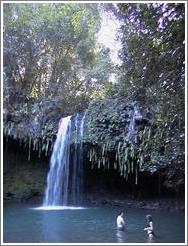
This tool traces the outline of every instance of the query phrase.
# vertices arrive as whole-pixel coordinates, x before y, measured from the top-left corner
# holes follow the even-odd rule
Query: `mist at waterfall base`
[[[74,117],[68,116],[69,117],[62,118],[59,124],[59,127],[50,162],[50,169],[48,173],[47,180],[47,186],[45,191],[45,195],[43,203],[43,206],[34,209],[43,210],[54,210],[69,209],[73,210],[82,209],[86,209],[78,205],[82,202],[83,184],[83,165],[82,160],[83,152],[83,146],[82,141],[84,129],[84,124],[85,114],[82,115],[78,114]]]

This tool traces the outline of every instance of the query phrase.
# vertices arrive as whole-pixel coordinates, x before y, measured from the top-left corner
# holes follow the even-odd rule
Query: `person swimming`
[[[147,227],[144,228],[145,231],[147,231],[148,237],[149,239],[153,239],[154,234],[153,229],[153,220],[151,215],[146,215]]]
[[[124,214],[122,211],[117,217],[116,224],[117,222],[117,229],[120,230],[124,230],[125,224],[124,218]]]

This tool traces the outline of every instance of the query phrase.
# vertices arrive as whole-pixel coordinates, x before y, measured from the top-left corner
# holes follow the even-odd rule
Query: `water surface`
[[[4,207],[4,214],[3,218],[4,226],[3,230],[4,232],[4,243],[119,243],[148,243],[146,232],[142,230],[145,226],[145,215],[149,213],[153,216],[155,231],[157,238],[154,239],[153,243],[183,243],[185,236],[185,220],[184,213],[180,212],[152,211],[142,209],[124,208],[126,227],[125,232],[118,232],[116,229],[116,217],[120,210],[119,208],[113,208],[104,206],[96,207],[82,207],[75,209],[68,208],[55,210],[53,209],[49,210],[35,209],[35,205],[17,204],[6,204]]]

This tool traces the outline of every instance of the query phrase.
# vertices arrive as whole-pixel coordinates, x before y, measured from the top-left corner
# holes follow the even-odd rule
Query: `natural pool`
[[[142,230],[145,226],[145,215],[149,213],[153,216],[155,231],[157,238],[154,238],[154,243],[183,243],[185,239],[185,220],[184,213],[182,212],[152,211],[138,208],[127,208],[123,209],[104,206],[79,208],[78,209],[70,208],[72,209],[67,208],[55,210],[47,210],[33,209],[37,206],[25,204],[5,204],[4,209],[3,220],[4,224],[3,229],[3,242],[6,243],[148,243],[146,232]],[[116,227],[116,216],[121,210],[125,212],[126,228],[125,232],[117,232]]]

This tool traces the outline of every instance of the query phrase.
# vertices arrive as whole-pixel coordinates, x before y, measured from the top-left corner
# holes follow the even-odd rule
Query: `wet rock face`
[[[14,141],[9,139],[9,142],[5,144],[5,147],[3,155],[4,159],[3,166],[3,197],[5,201],[15,201],[28,202],[38,200],[42,200],[45,185],[48,166],[48,159],[39,159],[34,151],[31,155],[31,159],[32,160],[28,161],[27,150],[15,140]]]
[[[103,165],[106,169],[113,168],[120,172],[120,175],[127,179],[130,173],[135,174],[135,182],[137,182],[136,172],[139,170],[138,164],[143,165],[145,156],[142,150],[138,148],[142,140],[143,133],[146,127],[151,127],[153,118],[148,109],[143,109],[135,102],[128,102],[124,99],[117,98],[119,99],[111,99],[93,102],[90,104],[86,114],[85,126],[84,142],[89,146],[87,150],[88,158],[91,163],[99,168]],[[142,151],[142,156],[139,152],[139,151]]]
[[[19,202],[36,203],[42,203],[43,198],[42,194],[38,191],[32,191],[32,189],[27,192],[19,193],[19,195],[16,191],[12,193],[8,192],[5,192],[4,195],[4,201],[9,202],[9,201],[12,202]]]
[[[128,144],[135,143],[139,130],[143,129],[147,125],[151,125],[152,118],[152,114],[147,111],[142,109],[135,103],[126,102],[122,100],[108,100],[99,102],[95,102],[91,103],[88,109],[86,117],[86,133],[85,131],[86,142],[95,143],[101,144],[104,141],[118,142],[120,140],[126,139]]]
[[[17,105],[16,109],[9,112],[6,110],[4,110],[3,117],[4,122],[3,127],[3,131],[4,135],[8,140],[8,138],[18,140],[25,145],[32,149],[37,150],[39,157],[41,156],[41,152],[46,152],[46,155],[50,155],[51,150],[51,146],[53,145],[56,135],[59,121],[63,114],[61,110],[53,101],[43,101],[32,103],[22,103]]]
[[[113,150],[117,147],[118,143],[126,140],[128,144],[137,143],[138,139],[138,132],[144,128],[144,126],[150,124],[152,117],[150,112],[142,109],[134,102],[128,102],[123,99],[108,99],[110,100],[93,101],[86,111],[85,124],[85,142],[92,144],[97,144],[101,145],[108,142],[109,144],[109,149]],[[55,140],[60,118],[69,113],[62,112],[53,101],[51,102],[43,102],[31,104],[29,108],[27,104],[23,104],[17,111],[11,112],[4,112],[4,135],[14,139],[18,139],[25,144],[31,146],[38,151],[40,158],[41,152],[46,152],[46,155],[50,155]]]
[[[135,182],[137,182],[136,172],[148,171],[153,174],[158,171],[166,176],[166,185],[173,189],[178,189],[184,186],[184,182],[185,166],[182,149],[181,148],[184,144],[183,140],[177,144],[175,141],[171,142],[175,136],[170,137],[168,126],[161,123],[161,119],[157,119],[151,109],[140,105],[135,102],[131,102],[124,98],[115,98],[100,100],[91,102],[86,112],[84,127],[84,138],[83,136],[84,156],[85,160],[91,169],[94,167],[107,169],[114,169],[124,178],[129,179],[132,174],[135,176]],[[23,103],[22,107],[18,108],[16,112],[4,112],[4,135],[8,140],[7,135],[11,139],[19,139],[22,144],[27,146],[28,150],[28,160],[32,155],[32,150],[37,152],[35,154],[40,158],[44,155],[49,158],[52,152],[53,146],[55,140],[60,118],[67,115],[71,115],[76,116],[76,112],[63,112],[63,107],[59,108],[56,103],[51,102],[41,102],[34,104],[29,108]],[[184,134],[179,137],[184,139]],[[71,141],[74,145],[75,138]],[[173,160],[176,163],[172,165]]]

